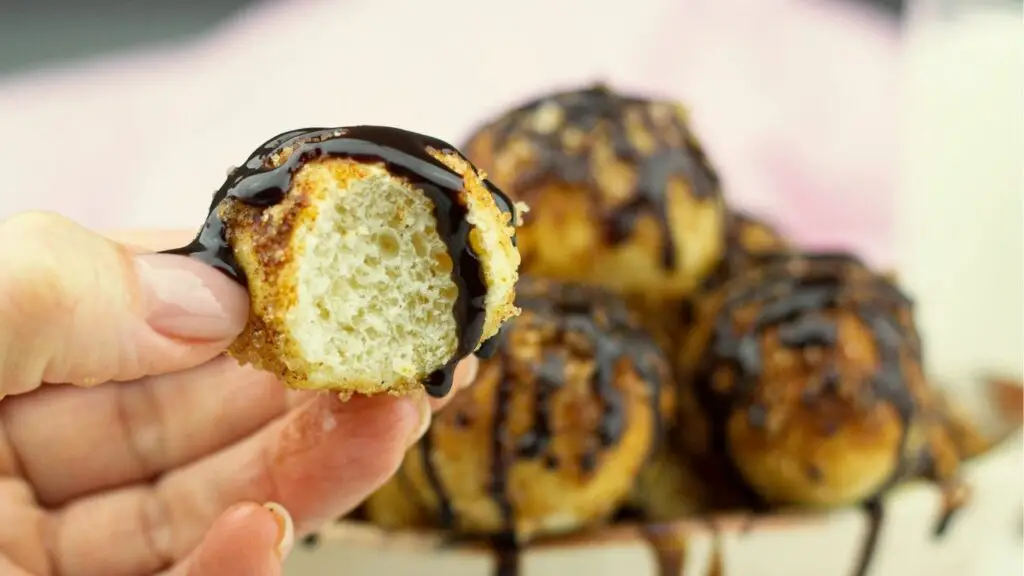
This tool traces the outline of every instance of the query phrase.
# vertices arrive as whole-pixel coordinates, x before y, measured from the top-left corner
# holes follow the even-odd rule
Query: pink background
[[[483,117],[545,89],[605,79],[620,87],[683,99],[690,104],[699,130],[726,180],[733,202],[770,218],[805,244],[856,247],[881,264],[892,259],[894,197],[898,164],[898,24],[839,0],[632,0],[625,2],[523,0],[513,3],[466,1],[291,0],[261,4],[200,40],[12,77],[0,85],[0,173],[5,174],[0,214],[29,209],[54,209],[96,227],[193,227],[200,221],[211,193],[229,168],[269,135],[301,125],[394,124],[458,142]]]

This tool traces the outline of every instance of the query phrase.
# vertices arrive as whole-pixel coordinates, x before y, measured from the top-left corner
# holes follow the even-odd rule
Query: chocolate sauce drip
[[[961,509],[961,507],[944,505],[942,512],[933,530],[933,536],[936,538],[942,538],[948,531],[954,518]]]
[[[758,267],[746,281],[735,281],[726,287],[724,301],[714,320],[713,332],[704,357],[692,380],[695,393],[711,424],[710,453],[724,456],[725,473],[745,494],[746,498],[754,508],[764,508],[764,501],[748,487],[735,463],[728,456],[726,423],[736,408],[745,407],[749,424],[756,427],[765,425],[765,408],[752,400],[762,378],[761,339],[767,329],[777,327],[780,344],[792,348],[835,345],[838,331],[835,322],[827,317],[826,311],[841,309],[853,312],[872,333],[880,363],[870,382],[874,399],[890,403],[902,421],[903,434],[900,447],[893,456],[899,460],[896,473],[879,492],[886,490],[904,474],[903,456],[907,429],[916,409],[915,401],[902,375],[901,350],[913,355],[919,361],[920,345],[915,330],[902,327],[897,320],[898,314],[910,305],[909,299],[884,278],[869,274],[855,257],[841,253],[804,254],[770,253],[758,256]],[[817,390],[808,388],[804,401],[811,403],[819,396],[836,393],[839,375],[834,366]],[[759,304],[760,308],[749,329],[739,333],[734,324],[734,313],[738,308]],[[736,375],[734,384],[729,391],[716,391],[711,385],[714,372],[725,365]]]
[[[495,554],[496,564],[494,574],[496,576],[518,576],[520,569],[520,559],[521,549],[515,538],[510,534],[503,534],[492,539],[491,546]]]
[[[665,269],[674,270],[679,260],[672,231],[666,187],[670,178],[681,177],[688,183],[693,196],[702,200],[719,195],[719,177],[709,163],[703,150],[684,121],[677,116],[656,117],[654,102],[616,93],[600,83],[587,89],[549,95],[524,105],[504,116],[493,125],[494,149],[501,151],[515,138],[524,138],[535,151],[534,166],[520,174],[506,186],[529,199],[529,193],[550,182],[582,186],[596,192],[602,189],[597,175],[603,166],[595,149],[599,144],[607,144],[616,159],[635,168],[637,173],[633,196],[629,201],[604,207],[602,215],[608,241],[617,244],[631,237],[641,216],[647,214],[655,217],[663,235],[662,262]],[[553,130],[538,129],[535,115],[549,105],[561,110],[563,117],[562,125]],[[638,147],[630,137],[634,130],[641,130],[645,136],[654,140],[654,150],[647,152]],[[581,145],[568,145],[561,140],[569,130],[583,134]],[[626,125],[634,111],[638,125]]]
[[[955,481],[951,482],[947,479],[945,484],[942,488],[942,505],[941,512],[933,529],[932,534],[934,538],[939,539],[944,537],[952,527],[954,519],[958,517],[959,513],[964,507],[968,500],[963,493],[963,485],[959,484]],[[933,471],[925,476],[933,479],[937,478],[933,467]],[[933,464],[935,458],[928,458]]]
[[[868,519],[867,533],[859,557],[857,565],[852,576],[868,576],[871,568],[881,533],[884,520],[884,506],[880,498],[874,498],[864,503],[864,510]]]
[[[456,518],[452,502],[447,489],[441,479],[433,460],[433,428],[429,428],[419,442],[420,457],[425,477],[438,502],[438,512],[437,523],[440,528],[450,531],[456,529]]]
[[[637,330],[624,304],[606,292],[577,285],[539,281],[531,278],[521,278],[516,304],[524,309],[524,316],[513,321],[510,330],[553,327],[555,340],[563,342],[569,333],[581,336],[593,348],[588,352],[594,355],[593,389],[602,405],[602,416],[596,430],[598,445],[581,457],[579,464],[584,471],[592,471],[597,464],[598,452],[616,445],[625,431],[625,398],[615,385],[615,371],[620,361],[629,358],[638,374],[649,386],[653,397],[652,408],[655,412],[655,437],[660,436],[659,404],[661,376],[648,358],[657,351],[652,342]],[[564,386],[566,363],[571,350],[567,346],[547,351],[538,364],[527,368],[535,380],[533,403],[533,425],[513,445],[508,424],[511,395],[517,381],[512,372],[515,358],[505,343],[499,351],[503,372],[496,392],[492,437],[490,495],[501,511],[506,528],[514,529],[514,511],[508,495],[508,477],[515,458],[531,459],[543,458],[546,467],[553,469],[560,465],[551,449],[553,437],[552,415],[553,395]]]
[[[647,524],[640,527],[640,533],[650,546],[655,556],[657,571],[657,576],[682,576],[686,561],[686,548],[685,543],[672,525]]]
[[[515,383],[512,379],[503,377],[498,383],[494,401],[494,433],[492,437],[490,483],[488,490],[497,505],[509,538],[513,541],[514,518],[511,502],[508,495],[508,473],[513,455],[507,448],[510,442],[506,423],[511,405],[511,393]],[[458,522],[451,497],[441,478],[433,460],[433,428],[429,428],[419,443],[420,456],[427,481],[438,502],[438,526],[446,530],[458,530]],[[498,334],[485,344],[488,358],[500,353],[504,363],[506,324]],[[463,413],[456,413],[456,422],[464,425],[466,417]]]
[[[433,203],[438,234],[445,243],[453,264],[451,277],[459,291],[453,310],[458,333],[457,353],[441,368],[429,376],[423,384],[430,395],[441,398],[450,392],[455,365],[474,350],[480,342],[486,313],[485,302],[487,290],[478,256],[467,241],[471,226],[467,220],[468,211],[462,177],[431,155],[428,150],[449,154],[457,153],[454,147],[438,139],[394,128],[378,126],[358,126],[345,128],[310,128],[291,131],[272,138],[255,151],[240,168],[233,170],[222,187],[215,193],[206,222],[194,240],[186,246],[165,252],[190,256],[211,265],[244,285],[247,281],[226,238],[226,231],[220,210],[228,200],[259,208],[266,208],[282,202],[291,188],[295,173],[307,163],[326,157],[341,157],[367,163],[382,163],[392,175],[404,178],[426,195]],[[492,184],[485,182],[500,209],[516,217],[514,204]],[[287,148],[292,150],[286,160],[275,167],[271,163],[272,157]]]
[[[537,368],[537,389],[535,393],[534,410],[534,427],[520,438],[517,451],[520,457],[528,459],[536,458],[547,452],[552,439],[551,434],[551,411],[552,397],[563,385],[562,379],[565,369],[565,356],[558,353],[548,352],[544,356],[542,361]],[[548,454],[546,462],[549,468],[555,468],[558,464],[553,455]]]
[[[508,323],[504,323],[499,329],[498,333],[494,336],[482,343],[475,354],[477,357],[484,360],[492,358],[500,348],[507,332]]]
[[[515,517],[508,486],[509,474],[515,456],[510,449],[511,440],[507,423],[511,407],[511,395],[516,383],[514,379],[503,376],[497,383],[497,389],[494,396],[493,429],[491,440],[491,467],[489,478],[488,492],[498,509],[503,525],[502,531],[489,539],[489,543],[495,555],[495,576],[518,576],[520,548],[515,533]],[[447,530],[458,530],[457,521],[451,498],[441,480],[432,459],[431,430],[428,430],[420,444],[421,455],[427,480],[438,501],[438,525]],[[496,357],[503,363],[508,362],[505,334],[499,333],[487,343],[487,358]],[[507,323],[501,330],[506,331]],[[461,413],[456,415],[457,421]]]
[[[516,383],[513,379],[505,377],[499,381],[495,397],[493,432],[491,436],[491,467],[489,493],[497,506],[502,519],[504,531],[508,534],[512,542],[515,542],[515,536],[514,511],[509,492],[509,472],[513,463],[514,455],[511,450],[511,435],[507,423],[511,411],[512,393]]]
[[[320,537],[318,533],[314,532],[303,537],[300,542],[301,546],[308,549],[315,549],[319,546],[320,542]]]
[[[577,284],[546,282],[525,278],[520,281],[517,304],[534,315],[538,324],[554,323],[557,339],[565,339],[570,334],[581,336],[588,344],[594,360],[592,387],[602,406],[601,416],[596,429],[597,441],[592,449],[583,455],[578,463],[584,472],[590,472],[597,466],[600,452],[616,445],[627,427],[625,397],[616,385],[616,371],[621,361],[628,360],[638,375],[649,387],[655,439],[661,437],[660,399],[662,379],[654,360],[662,355],[648,335],[642,332],[623,301],[600,289]],[[519,440],[518,453],[523,458],[544,457],[547,467],[552,468],[559,466],[549,448],[552,440],[551,413],[552,395],[564,386],[565,366],[571,345],[554,352],[548,352],[533,370],[536,377],[533,427]]]

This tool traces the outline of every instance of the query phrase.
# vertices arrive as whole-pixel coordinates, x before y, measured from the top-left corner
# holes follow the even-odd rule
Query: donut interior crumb
[[[304,239],[298,272],[297,299],[285,318],[296,344],[306,362],[319,368],[310,372],[308,386],[320,388],[340,384],[367,386],[414,380],[423,366],[439,366],[452,357],[457,346],[455,321],[452,312],[459,290],[451,278],[452,261],[436,228],[432,202],[427,196],[382,170],[372,171],[365,179],[334,180],[334,189],[324,194],[315,219]]]

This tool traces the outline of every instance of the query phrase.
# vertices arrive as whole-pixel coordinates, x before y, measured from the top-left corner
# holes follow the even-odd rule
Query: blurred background
[[[629,0],[521,0],[511,3],[458,0],[209,0],[187,3],[152,0],[3,0],[0,14],[0,217],[31,208],[59,211],[97,229],[195,227],[226,170],[268,136],[299,125],[393,124],[458,142],[482,119],[539,92],[602,80],[622,89],[686,101],[732,201],[772,221],[807,246],[854,248],[879,266],[894,268],[917,299],[932,370],[954,385],[984,370],[1020,376],[1024,346],[1024,29],[1021,0]],[[990,574],[1021,574],[1020,549],[995,562]]]

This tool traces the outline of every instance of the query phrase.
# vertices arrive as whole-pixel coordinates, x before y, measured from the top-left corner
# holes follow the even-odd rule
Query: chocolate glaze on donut
[[[609,144],[616,159],[636,167],[637,177],[633,196],[626,203],[604,206],[601,215],[609,242],[620,243],[631,237],[640,215],[649,214],[656,218],[663,235],[662,262],[665,269],[674,269],[678,260],[677,251],[682,248],[673,244],[667,195],[667,183],[671,177],[681,175],[689,184],[691,192],[696,198],[710,198],[720,193],[719,176],[709,163],[702,148],[683,120],[673,110],[671,116],[656,118],[652,101],[616,93],[601,83],[587,89],[549,95],[528,103],[504,115],[492,125],[495,150],[501,150],[516,138],[523,138],[534,150],[534,166],[518,175],[514,182],[506,183],[507,188],[525,192],[523,199],[530,203],[529,190],[535,190],[548,181],[579,185],[596,190],[600,188],[597,174],[599,159],[595,158],[594,150],[596,143]],[[538,129],[534,117],[545,107],[561,110],[562,124],[555,130]],[[631,128],[627,123],[634,112],[642,130],[653,142],[653,150],[643,151],[631,138]],[[582,140],[578,145],[568,146],[562,138],[569,131],[580,133]]]
[[[453,264],[451,277],[459,291],[453,310],[459,336],[456,354],[440,369],[429,376],[424,385],[430,396],[443,397],[450,391],[455,367],[459,360],[472,353],[479,343],[486,315],[485,301],[487,289],[478,257],[467,240],[471,226],[467,220],[469,209],[464,198],[463,177],[429,154],[428,150],[444,153],[458,153],[452,145],[437,139],[396,128],[377,126],[357,126],[344,128],[309,128],[290,131],[272,138],[254,151],[242,166],[232,171],[223,185],[215,194],[204,226],[189,245],[165,252],[190,256],[210,265],[245,285],[247,281],[226,238],[227,230],[219,212],[226,201],[235,201],[256,207],[265,208],[280,203],[287,195],[296,172],[307,163],[323,157],[343,157],[367,163],[382,163],[391,174],[404,178],[430,198],[433,202],[438,234],[445,243]],[[499,209],[516,217],[514,203],[496,187],[484,180]],[[287,148],[292,151],[285,161],[275,167],[271,159]]]
[[[865,574],[869,568],[884,515],[882,496],[897,482],[908,474],[911,463],[902,460],[908,427],[920,408],[902,373],[901,354],[908,354],[915,363],[922,360],[920,340],[913,325],[900,320],[902,314],[912,309],[912,302],[889,280],[870,271],[854,256],[843,253],[800,254],[779,252],[757,255],[754,267],[742,272],[724,287],[723,302],[714,317],[711,337],[690,380],[698,402],[710,421],[710,454],[728,455],[726,422],[737,407],[749,404],[745,415],[753,427],[764,425],[766,415],[764,407],[749,401],[762,376],[760,338],[767,328],[777,328],[779,343],[790,348],[813,346],[831,347],[837,345],[837,325],[825,313],[830,310],[843,309],[853,312],[873,335],[880,363],[870,381],[870,392],[875,399],[892,405],[902,424],[900,447],[894,457],[902,459],[892,475],[864,504],[869,520],[869,530],[856,574]],[[841,376],[834,369],[818,387],[806,389],[803,401],[810,406],[820,397],[835,393]],[[736,309],[753,304],[760,305],[757,314],[745,330],[737,330],[733,316]],[[734,375],[733,384],[727,388],[713,388],[714,374],[723,367]],[[739,487],[744,484],[736,463],[725,457],[726,472]],[[766,506],[751,489],[746,493],[755,509],[765,510]]]
[[[871,382],[875,397],[892,405],[906,428],[916,409],[915,400],[904,381],[899,360],[900,349],[906,349],[917,361],[922,357],[917,332],[900,324],[896,318],[900,309],[911,306],[910,300],[886,279],[868,272],[859,261],[851,255],[835,253],[793,255],[781,253],[759,256],[759,266],[752,273],[761,276],[758,282],[734,282],[727,286],[724,302],[716,317],[711,340],[692,380],[699,401],[712,422],[711,453],[727,454],[725,422],[732,410],[750,396],[761,377],[760,336],[768,327],[777,327],[780,341],[787,347],[835,346],[837,334],[836,325],[821,312],[838,307],[848,307],[872,330],[880,358],[880,365]],[[749,331],[737,333],[730,313],[738,306],[759,303],[761,308]],[[725,365],[737,376],[729,390],[715,390],[711,385],[715,368]],[[813,394],[809,389],[805,402],[813,403],[816,395],[830,394],[838,382],[827,379]],[[754,403],[747,410],[748,421],[755,426],[763,420],[764,408]]]
[[[629,358],[641,378],[650,388],[655,430],[654,438],[660,438],[662,429],[660,404],[662,376],[650,360],[662,356],[653,341],[641,330],[623,301],[598,289],[577,284],[544,282],[527,278],[520,286],[517,297],[517,305],[532,312],[539,321],[556,324],[560,331],[579,332],[591,342],[597,363],[593,377],[594,388],[604,408],[598,430],[599,448],[607,448],[618,442],[627,426],[624,420],[626,409],[622,395],[614,386],[616,364],[623,358]],[[548,356],[538,369],[542,386],[535,398],[536,422],[532,433],[522,439],[517,451],[520,457],[532,458],[542,456],[551,441],[547,396],[562,385],[564,371],[559,357]],[[597,460],[597,453],[588,453],[580,464],[585,469],[592,469]]]
[[[667,371],[661,370],[654,359],[663,357],[652,340],[638,328],[624,302],[598,288],[520,277],[516,302],[525,312],[508,324],[508,331],[541,329],[576,335],[584,340],[595,360],[591,386],[603,410],[595,431],[596,442],[574,465],[585,472],[593,471],[599,464],[601,452],[617,443],[626,431],[626,400],[614,383],[622,359],[628,359],[639,378],[650,388],[654,442],[662,437],[662,387],[668,385]],[[533,426],[528,432],[513,440],[508,424],[512,392],[518,381],[508,373],[512,361],[511,341],[504,339],[494,349],[494,362],[501,362],[504,377],[499,379],[495,398],[488,493],[500,510],[505,532],[491,539],[499,558],[499,576],[513,576],[517,569],[517,543],[514,535],[515,511],[508,492],[509,475],[514,462],[521,459],[541,459],[549,470],[562,466],[552,451],[553,433],[551,409],[552,397],[565,384],[566,360],[562,354],[548,353],[532,370],[537,381],[533,399]],[[448,530],[456,529],[458,523],[450,495],[434,465],[432,430],[428,430],[419,445],[425,477],[438,501],[438,525]]]
[[[780,234],[768,223],[741,212],[729,211],[726,215],[725,249],[720,262],[699,285],[696,291],[698,295],[706,295],[721,287],[728,281],[756,264],[763,255],[769,258],[777,258],[791,249]],[[689,298],[680,303],[678,314],[678,324],[684,331],[691,327],[694,321],[696,298]],[[759,232],[759,237],[751,237],[751,231]]]

